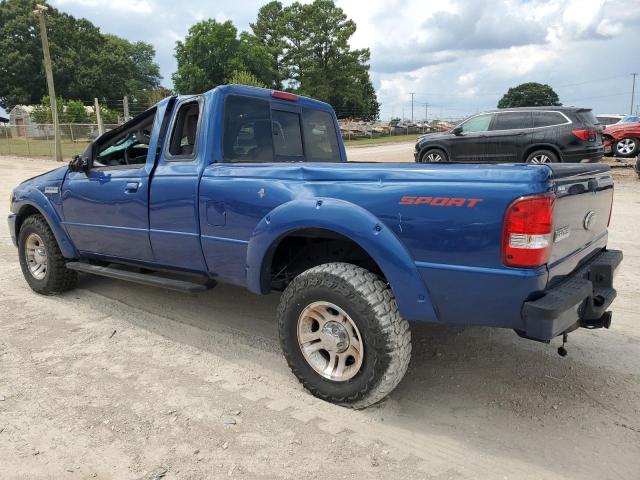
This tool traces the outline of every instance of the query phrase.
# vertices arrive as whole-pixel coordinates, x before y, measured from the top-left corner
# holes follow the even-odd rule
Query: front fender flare
[[[378,265],[388,281],[393,292],[401,314],[408,320],[437,321],[437,317],[428,292],[412,257],[393,231],[384,223],[368,211],[350,202],[328,198],[308,198],[296,200],[280,205],[268,214],[259,222],[250,239],[247,251],[247,286],[252,292],[264,294],[269,292],[269,264],[273,253],[282,239],[295,231],[310,228],[320,228],[335,232],[352,240],[367,252]]]
[[[19,217],[26,207],[33,207],[45,218],[55,237],[62,254],[66,258],[72,259],[78,257],[77,252],[66,232],[62,226],[61,220],[57,212],[51,204],[48,198],[37,188],[29,189],[28,197],[18,198],[14,204],[13,209]],[[22,223],[17,221],[15,222],[16,228],[15,234],[17,240],[19,232],[18,226]]]

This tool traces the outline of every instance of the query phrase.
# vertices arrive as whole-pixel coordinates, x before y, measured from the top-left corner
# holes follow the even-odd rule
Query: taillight
[[[586,129],[582,130],[572,130],[572,132],[575,136],[584,141],[591,141],[595,140],[596,134],[595,130],[591,130]]]
[[[502,249],[502,259],[504,264],[511,267],[533,268],[541,266],[548,262],[553,241],[553,213],[555,198],[554,194],[544,194],[519,198],[510,204],[505,213],[503,228]]]

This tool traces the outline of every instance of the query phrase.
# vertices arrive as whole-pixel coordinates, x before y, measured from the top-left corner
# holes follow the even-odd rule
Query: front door
[[[88,172],[68,172],[62,188],[64,225],[76,248],[82,253],[97,254],[111,258],[148,262],[153,260],[149,237],[149,225],[148,206],[150,173],[155,155],[148,149],[154,118],[155,108],[127,123],[119,134],[96,143],[93,160]]]
[[[462,128],[462,133],[450,139],[449,146],[450,160],[458,162],[478,162],[485,161],[487,152],[486,147],[486,137],[492,118],[492,114],[483,114],[472,117],[458,126]]]

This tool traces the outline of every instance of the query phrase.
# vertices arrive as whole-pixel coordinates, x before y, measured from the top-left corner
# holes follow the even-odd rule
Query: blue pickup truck
[[[335,114],[328,104],[282,92],[230,84],[197,96],[174,96],[97,139],[68,165],[23,182],[12,192],[9,225],[26,281],[39,294],[56,294],[78,285],[78,271],[188,292],[201,292],[221,281],[245,287],[257,294],[282,291],[277,314],[282,349],[293,372],[309,391],[323,399],[358,409],[373,404],[391,392],[405,374],[411,354],[410,322],[509,328],[524,338],[545,342],[579,328],[609,327],[614,296],[613,277],[623,253],[607,249],[607,230],[612,208],[613,183],[608,166],[601,164],[472,164],[348,163]]]

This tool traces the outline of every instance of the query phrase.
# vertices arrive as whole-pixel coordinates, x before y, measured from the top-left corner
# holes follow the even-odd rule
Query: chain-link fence
[[[55,152],[54,131],[53,124],[0,124],[0,155],[39,156],[53,157]],[[98,124],[81,124],[71,123],[69,124],[60,124],[61,146],[63,157],[68,159],[84,151],[89,143],[99,135]],[[105,131],[115,128],[118,124],[104,124]]]

